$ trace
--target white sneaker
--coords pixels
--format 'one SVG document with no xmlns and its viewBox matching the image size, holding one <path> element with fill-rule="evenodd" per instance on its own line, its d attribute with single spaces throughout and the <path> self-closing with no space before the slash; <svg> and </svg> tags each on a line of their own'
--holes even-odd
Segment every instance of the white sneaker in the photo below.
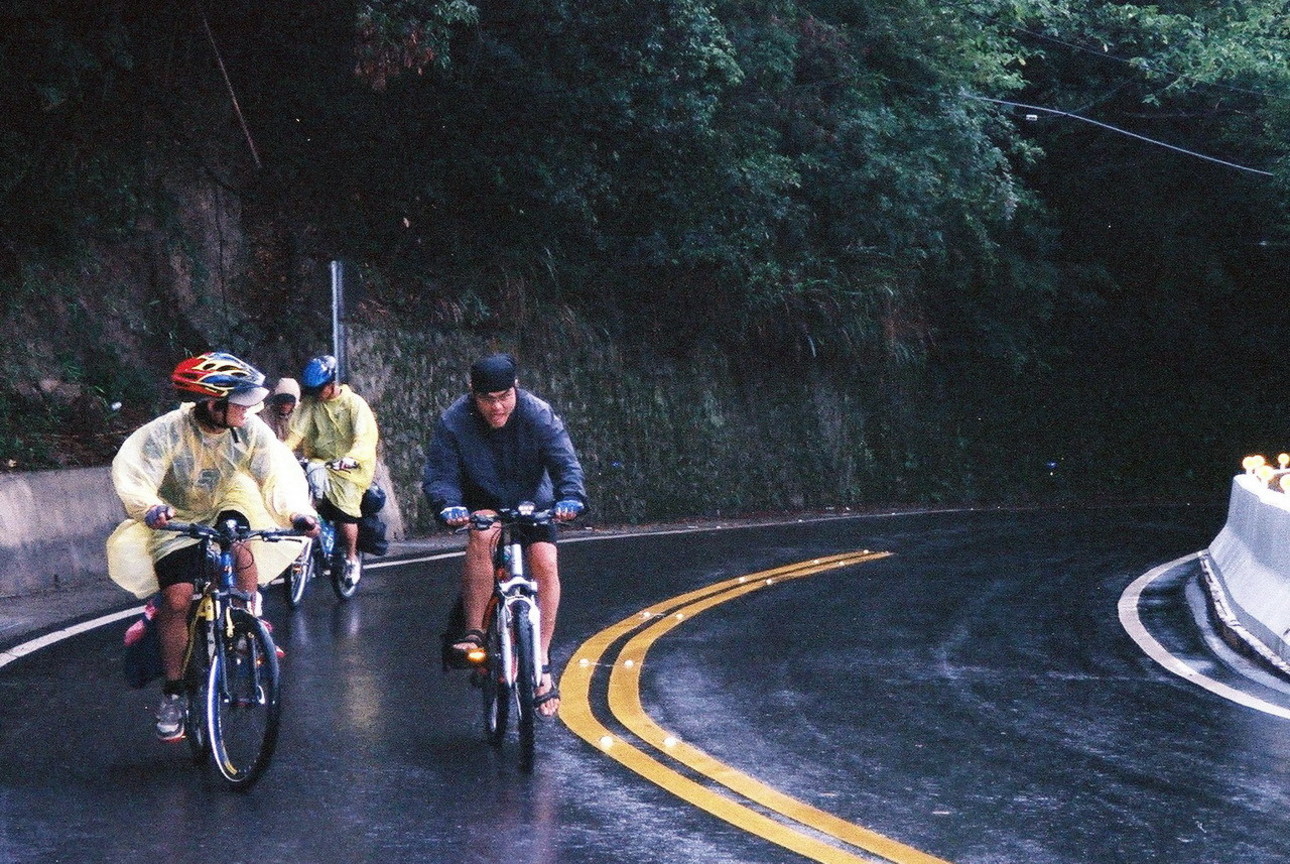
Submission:
<svg viewBox="0 0 1290 864">
<path fill-rule="evenodd" d="M 161 741 L 171 742 L 180 740 L 185 737 L 185 724 L 186 708 L 184 700 L 180 695 L 163 695 L 156 716 L 156 735 Z"/>
<path fill-rule="evenodd" d="M 351 559 L 346 561 L 344 577 L 345 582 L 350 586 L 356 585 L 361 577 L 362 566 L 361 559 Z"/>
</svg>

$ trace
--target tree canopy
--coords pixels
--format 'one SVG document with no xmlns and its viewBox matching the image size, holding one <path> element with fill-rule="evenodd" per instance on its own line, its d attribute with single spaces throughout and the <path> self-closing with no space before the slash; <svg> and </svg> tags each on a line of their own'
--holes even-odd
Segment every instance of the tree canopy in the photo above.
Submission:
<svg viewBox="0 0 1290 864">
<path fill-rule="evenodd" d="M 509 297 L 577 309 L 617 338 L 678 354 L 713 342 L 761 361 L 818 370 L 858 369 L 896 439 L 966 439 L 965 447 L 994 448 L 1018 427 L 1054 453 L 1074 447 L 1088 423 L 1106 430 L 1130 408 L 1174 417 L 1199 387 L 1213 392 L 1184 424 L 1218 447 L 1212 428 L 1234 407 L 1253 424 L 1269 422 L 1229 380 L 1277 351 L 1279 260 L 1286 246 L 1288 21 L 1281 1 L 1131 3 L 1054 0 L 431 0 L 237 0 L 208 6 L 196 0 L 19 0 L 0 13 L 0 106 L 9 120 L 0 137 L 0 279 L 16 305 L 50 293 L 49 277 L 147 229 L 174 234 L 176 171 L 206 176 L 235 195 L 245 218 L 293 238 L 287 247 L 359 261 L 380 303 L 428 326 L 501 327 Z M 265 245 L 252 281 L 292 281 L 282 242 Z M 1120 444 L 1142 435 L 1142 419 L 1117 425 Z"/>
</svg>

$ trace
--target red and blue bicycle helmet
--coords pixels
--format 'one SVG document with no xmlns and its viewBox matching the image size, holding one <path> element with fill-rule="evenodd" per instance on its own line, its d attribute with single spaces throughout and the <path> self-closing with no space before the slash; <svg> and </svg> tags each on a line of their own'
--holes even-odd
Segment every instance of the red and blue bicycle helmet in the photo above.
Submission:
<svg viewBox="0 0 1290 864">
<path fill-rule="evenodd" d="M 172 383 L 182 398 L 191 401 L 209 399 L 226 399 L 234 405 L 253 406 L 261 403 L 269 392 L 263 385 L 266 376 L 249 364 L 230 354 L 222 352 L 209 352 L 181 361 L 175 368 L 171 376 Z"/>
<path fill-rule="evenodd" d="M 322 355 L 309 361 L 305 367 L 301 377 L 301 385 L 305 392 L 316 393 L 337 378 L 338 363 L 335 357 L 330 355 Z"/>
</svg>

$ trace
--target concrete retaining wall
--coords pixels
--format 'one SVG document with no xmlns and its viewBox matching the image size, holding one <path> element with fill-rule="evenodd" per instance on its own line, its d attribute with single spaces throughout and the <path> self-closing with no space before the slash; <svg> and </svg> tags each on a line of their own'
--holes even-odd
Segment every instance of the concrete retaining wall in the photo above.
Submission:
<svg viewBox="0 0 1290 864">
<path fill-rule="evenodd" d="M 1280 668 L 1290 669 L 1290 498 L 1286 493 L 1271 490 L 1254 476 L 1245 474 L 1234 477 L 1226 524 L 1203 555 L 1208 585 L 1220 618 L 1253 649 Z"/>
<path fill-rule="evenodd" d="M 0 597 L 72 588 L 88 582 L 106 580 L 105 540 L 112 528 L 124 518 L 124 510 L 111 485 L 108 467 L 46 471 L 0 475 Z"/>
<path fill-rule="evenodd" d="M 103 582 L 107 580 L 105 545 L 109 533 L 124 518 L 124 510 L 111 484 L 109 468 L 93 468 L 0 474 L 0 597 L 34 594 Z M 380 517 L 386 522 L 388 539 L 403 539 L 404 525 L 395 496 L 390 494 Z M 392 489 L 385 464 L 378 464 L 376 479 L 387 490 Z"/>
</svg>

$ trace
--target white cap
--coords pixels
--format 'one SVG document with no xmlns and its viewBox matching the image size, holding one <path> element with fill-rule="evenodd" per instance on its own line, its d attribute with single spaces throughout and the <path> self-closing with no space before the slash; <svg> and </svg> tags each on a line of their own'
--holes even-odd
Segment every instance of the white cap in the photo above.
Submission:
<svg viewBox="0 0 1290 864">
<path fill-rule="evenodd" d="M 282 395 L 290 395 L 299 402 L 301 395 L 301 390 L 299 384 L 295 379 L 288 377 L 283 377 L 278 380 L 272 392 L 273 396 Z"/>
</svg>

